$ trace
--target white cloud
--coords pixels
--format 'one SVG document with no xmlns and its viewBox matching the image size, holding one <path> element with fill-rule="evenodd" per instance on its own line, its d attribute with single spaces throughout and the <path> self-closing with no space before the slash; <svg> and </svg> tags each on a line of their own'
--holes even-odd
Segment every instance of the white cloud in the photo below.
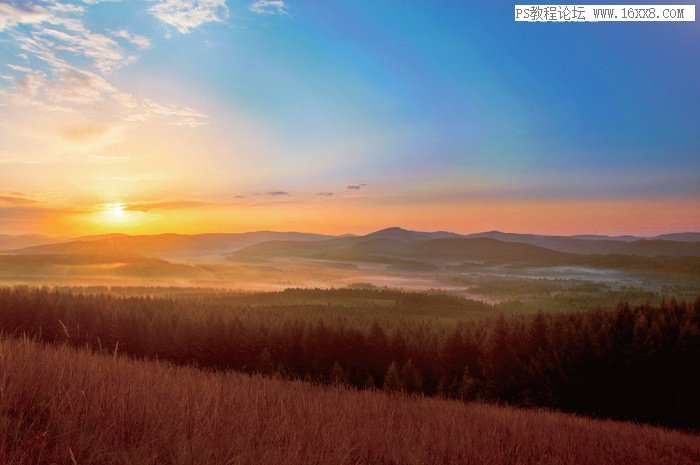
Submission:
<svg viewBox="0 0 700 465">
<path fill-rule="evenodd" d="M 151 47 L 151 41 L 147 37 L 130 33 L 130 32 L 124 29 L 123 30 L 113 31 L 112 34 L 115 37 L 121 38 L 126 40 L 140 49 L 143 50 L 147 49 Z"/>
<path fill-rule="evenodd" d="M 19 24 L 38 24 L 46 20 L 51 15 L 48 11 L 41 7 L 34 7 L 33 9 L 27 10 L 20 9 L 12 5 L 5 3 L 0 3 L 0 31 L 13 27 Z"/>
<path fill-rule="evenodd" d="M 11 64 L 7 64 L 7 67 L 14 71 L 25 73 L 29 73 L 33 71 L 30 68 L 23 66 Z"/>
<path fill-rule="evenodd" d="M 249 10 L 255 13 L 260 14 L 272 15 L 279 14 L 285 15 L 288 14 L 287 6 L 284 0 L 257 0 L 249 6 Z"/>
<path fill-rule="evenodd" d="M 187 33 L 205 23 L 212 22 L 223 22 L 229 15 L 229 10 L 226 4 L 225 0 L 162 0 L 148 10 L 154 15 L 154 16 L 163 22 L 173 27 L 180 33 Z"/>
<path fill-rule="evenodd" d="M 151 46 L 149 39 L 124 29 L 116 31 L 95 31 L 87 27 L 83 17 L 87 7 L 55 2 L 49 6 L 43 7 L 37 6 L 30 10 L 22 10 L 7 4 L 0 4 L 0 33 L 5 34 L 18 49 L 25 60 L 25 66 L 7 64 L 8 68 L 14 72 L 13 76 L 1 75 L 4 81 L 10 82 L 9 87 L 0 87 L 0 105 L 16 108 L 32 108 L 36 111 L 70 114 L 81 114 L 111 119 L 116 125 L 158 119 L 177 125 L 195 127 L 206 123 L 206 116 L 189 107 L 162 103 L 118 89 L 109 82 L 108 76 L 111 71 L 134 62 L 138 58 L 127 50 L 125 40 L 141 51 Z M 88 63 L 79 66 L 73 63 L 84 63 L 86 58 Z"/>
<path fill-rule="evenodd" d="M 45 61 L 53 59 L 60 54 L 86 58 L 98 69 L 103 72 L 111 71 L 134 61 L 135 57 L 131 56 L 112 38 L 89 29 L 85 25 L 82 17 L 85 11 L 84 7 L 54 2 L 51 6 L 45 8 L 37 6 L 31 11 L 25 11 L 10 7 L 0 11 L 10 12 L 10 19 L 0 20 L 0 31 L 7 30 L 24 56 L 37 56 Z M 9 6 L 0 3 L 0 8 Z M 16 28 L 22 24 L 25 28 Z"/>
</svg>

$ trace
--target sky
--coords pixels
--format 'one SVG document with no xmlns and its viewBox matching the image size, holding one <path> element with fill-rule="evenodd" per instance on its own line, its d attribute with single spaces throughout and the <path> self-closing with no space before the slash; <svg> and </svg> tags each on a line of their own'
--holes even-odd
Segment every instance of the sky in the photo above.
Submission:
<svg viewBox="0 0 700 465">
<path fill-rule="evenodd" d="M 552 234 L 656 234 L 700 229 L 700 26 L 696 23 L 613 23 L 543 24 L 513 22 L 513 3 L 497 1 L 458 1 L 152 0 L 0 1 L 0 234 L 41 234 L 64 237 L 103 233 L 216 232 L 267 230 L 363 233 L 390 226 L 469 233 L 490 230 Z"/>
</svg>

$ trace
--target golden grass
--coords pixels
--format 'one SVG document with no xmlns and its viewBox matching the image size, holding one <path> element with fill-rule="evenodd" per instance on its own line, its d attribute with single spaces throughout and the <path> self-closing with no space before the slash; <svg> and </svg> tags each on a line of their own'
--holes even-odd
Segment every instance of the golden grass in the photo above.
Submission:
<svg viewBox="0 0 700 465">
<path fill-rule="evenodd" d="M 626 464 L 697 464 L 700 460 L 700 436 L 648 426 L 609 421 L 592 420 L 554 412 L 515 409 L 483 404 L 463 404 L 458 402 L 316 386 L 310 384 L 233 374 L 211 373 L 192 368 L 79 352 L 63 347 L 45 347 L 27 340 L 3 339 L 0 344 L 0 463 L 4 465 L 45 464 L 286 464 L 480 464 Z"/>
</svg>

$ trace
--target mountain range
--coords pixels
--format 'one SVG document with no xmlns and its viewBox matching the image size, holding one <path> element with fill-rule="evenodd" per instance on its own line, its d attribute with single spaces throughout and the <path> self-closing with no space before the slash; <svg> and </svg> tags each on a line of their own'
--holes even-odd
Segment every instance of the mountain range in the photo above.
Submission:
<svg viewBox="0 0 700 465">
<path fill-rule="evenodd" d="M 594 235 L 558 236 L 507 233 L 494 231 L 464 235 L 446 231 L 428 232 L 412 231 L 392 226 L 366 235 L 333 236 L 307 233 L 263 231 L 245 233 L 184 235 L 180 234 L 138 235 L 114 234 L 87 236 L 71 240 L 56 241 L 39 236 L 0 236 L 0 247 L 9 249 L 0 254 L 37 256 L 56 255 L 92 257 L 102 262 L 126 262 L 138 259 L 150 258 L 179 262 L 244 261 L 291 257 L 316 260 L 377 262 L 403 266 L 414 264 L 454 264 L 466 262 L 524 262 L 547 264 L 581 262 L 580 256 L 700 257 L 700 233 L 691 232 L 667 234 L 651 238 L 624 236 L 611 237 Z"/>
</svg>

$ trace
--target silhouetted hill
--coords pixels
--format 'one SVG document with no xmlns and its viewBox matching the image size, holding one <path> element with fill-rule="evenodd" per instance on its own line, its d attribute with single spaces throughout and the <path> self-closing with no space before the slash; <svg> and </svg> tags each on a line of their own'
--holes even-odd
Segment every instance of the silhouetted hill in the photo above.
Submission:
<svg viewBox="0 0 700 465">
<path fill-rule="evenodd" d="M 674 233 L 658 235 L 652 239 L 667 240 L 686 242 L 700 242 L 700 232 L 683 232 L 681 233 Z"/>
<path fill-rule="evenodd" d="M 171 260 L 182 260 L 195 261 L 219 258 L 223 254 L 260 242 L 281 239 L 293 240 L 299 242 L 319 240 L 329 237 L 325 235 L 290 232 L 281 232 L 261 231 L 259 232 L 224 234 L 202 234 L 192 235 L 168 234 L 132 236 L 121 234 L 112 234 L 97 236 L 89 236 L 67 242 L 29 247 L 6 252 L 12 254 L 81 254 L 120 257 L 131 257 L 138 256 L 153 257 Z"/>
<path fill-rule="evenodd" d="M 621 247 L 619 253 L 628 255 L 651 256 L 692 256 L 696 257 L 700 256 L 700 242 L 687 242 L 666 240 L 654 239 L 649 240 L 639 240 L 627 243 Z"/>
<path fill-rule="evenodd" d="M 574 235 L 570 237 L 577 239 L 594 240 L 606 240 L 623 241 L 628 242 L 636 240 L 643 239 L 643 238 L 635 236 L 629 235 L 613 236 L 590 234 L 584 234 L 580 235 Z"/>
<path fill-rule="evenodd" d="M 336 239 L 303 243 L 292 241 L 276 241 L 259 243 L 232 254 L 231 259 L 269 258 L 274 257 L 296 257 L 351 261 L 381 262 L 391 264 L 399 260 L 404 261 L 408 260 L 423 265 L 431 262 L 450 263 L 469 261 L 508 262 L 524 262 L 541 263 L 564 258 L 567 254 L 528 244 L 501 241 L 487 238 L 451 238 L 415 240 L 377 239 L 374 233 L 360 238 Z M 403 237 L 408 236 L 403 233 L 398 233 Z"/>
<path fill-rule="evenodd" d="M 286 257 L 344 262 L 386 263 L 391 269 L 427 271 L 446 266 L 456 269 L 484 265 L 558 266 L 584 266 L 609 269 L 655 270 L 697 275 L 699 271 L 700 242 L 689 242 L 637 239 L 633 241 L 595 239 L 591 240 L 565 237 L 502 233 L 495 231 L 462 237 L 432 238 L 443 233 L 419 233 L 398 228 L 389 228 L 365 236 L 343 237 L 310 242 L 286 241 L 261 242 L 241 249 L 228 256 L 229 260 L 253 260 Z"/>
<path fill-rule="evenodd" d="M 112 234 L 88 236 L 73 240 L 46 244 L 41 242 L 49 239 L 41 236 L 0 236 L 0 240 L 7 244 L 41 243 L 4 252 L 13 255 L 37 255 L 50 254 L 99 256 L 105 261 L 125 262 L 137 258 L 156 258 L 170 261 L 193 262 L 217 261 L 223 258 L 246 260 L 279 257 L 293 257 L 345 261 L 365 261 L 392 264 L 412 262 L 418 268 L 427 264 L 477 261 L 484 262 L 524 262 L 544 264 L 551 263 L 572 262 L 570 254 L 654 257 L 700 257 L 700 242 L 687 241 L 699 233 L 667 234 L 664 238 L 677 238 L 685 240 L 651 239 L 631 239 L 627 235 L 613 240 L 598 236 L 585 236 L 573 237 L 507 233 L 496 231 L 464 235 L 442 231 L 432 232 L 421 232 L 392 227 L 361 236 L 333 236 L 304 233 L 263 231 L 231 234 L 219 233 L 187 235 L 179 234 L 140 235 Z"/>
<path fill-rule="evenodd" d="M 367 239 L 383 239 L 405 241 L 448 238 L 454 238 L 463 237 L 462 235 L 455 233 L 443 231 L 429 232 L 423 232 L 407 230 L 399 227 L 391 227 L 368 234 L 362 238 Z"/>
<path fill-rule="evenodd" d="M 562 252 L 581 254 L 608 254 L 654 256 L 700 256 L 700 242 L 678 241 L 636 238 L 629 236 L 622 236 L 618 239 L 609 239 L 599 236 L 580 236 L 576 237 L 505 233 L 497 231 L 472 234 L 463 237 L 474 238 L 490 238 L 506 242 L 514 242 L 530 244 Z M 693 237 L 689 235 L 685 237 Z"/>
<path fill-rule="evenodd" d="M 40 235 L 8 235 L 0 234 L 0 251 L 15 249 L 58 242 L 63 239 Z"/>
</svg>

